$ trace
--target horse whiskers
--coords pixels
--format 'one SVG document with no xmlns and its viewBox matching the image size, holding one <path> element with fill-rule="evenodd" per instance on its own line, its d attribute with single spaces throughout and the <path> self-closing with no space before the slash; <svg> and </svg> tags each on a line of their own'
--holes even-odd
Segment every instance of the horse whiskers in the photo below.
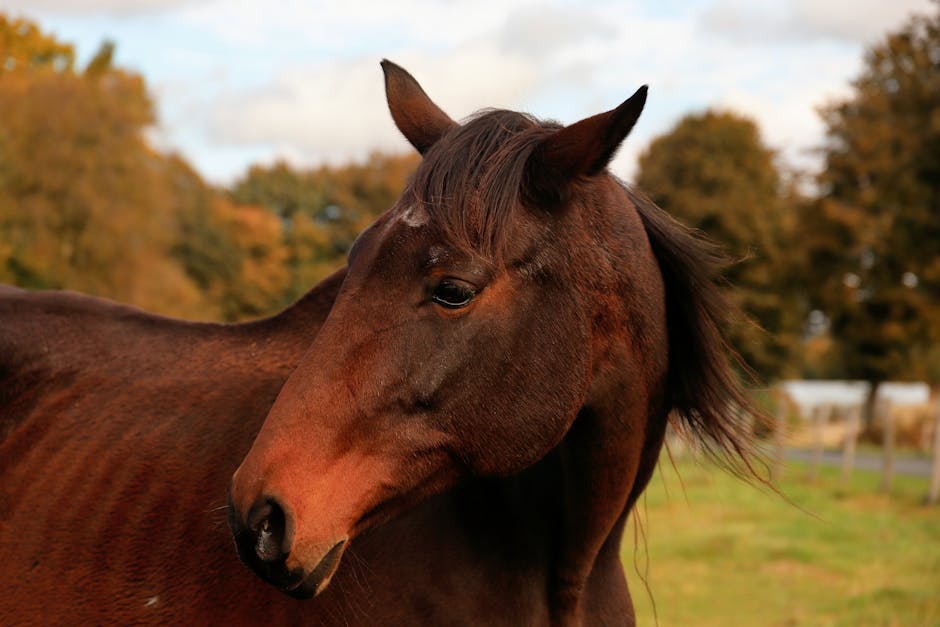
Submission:
<svg viewBox="0 0 940 627">
<path fill-rule="evenodd" d="M 373 574 L 373 571 L 366 561 L 359 557 L 356 553 L 351 551 L 348 556 L 350 559 L 350 570 L 354 581 L 361 591 L 365 593 L 365 598 L 371 598 L 371 588 L 367 585 L 368 581 L 366 578 L 365 584 L 361 578 L 360 580 L 359 571 L 360 567 L 364 571 L 363 575 Z"/>
</svg>

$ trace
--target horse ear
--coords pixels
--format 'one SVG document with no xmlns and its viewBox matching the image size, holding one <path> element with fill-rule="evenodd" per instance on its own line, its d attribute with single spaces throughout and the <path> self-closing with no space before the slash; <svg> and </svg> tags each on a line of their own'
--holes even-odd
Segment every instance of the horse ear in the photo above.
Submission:
<svg viewBox="0 0 940 627">
<path fill-rule="evenodd" d="M 529 193 L 536 199 L 544 201 L 558 200 L 562 195 L 566 185 L 580 176 L 594 176 L 604 170 L 640 116 L 646 101 L 648 88 L 645 84 L 628 99 L 614 109 L 582 120 L 559 130 L 546 138 L 533 152 L 526 165 L 526 179 Z"/>
<path fill-rule="evenodd" d="M 406 70 L 384 58 L 381 63 L 385 78 L 385 86 L 388 105 L 395 124 L 410 143 L 423 155 L 440 137 L 457 124 L 430 99 L 418 83 Z"/>
</svg>

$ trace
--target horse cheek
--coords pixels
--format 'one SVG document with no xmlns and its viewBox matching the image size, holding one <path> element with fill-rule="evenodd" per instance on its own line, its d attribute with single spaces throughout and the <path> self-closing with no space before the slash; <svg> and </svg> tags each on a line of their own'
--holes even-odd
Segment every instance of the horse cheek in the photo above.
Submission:
<svg viewBox="0 0 940 627">
<path fill-rule="evenodd" d="M 562 440 L 582 407 L 587 389 L 588 353 L 583 349 L 589 326 L 575 314 L 570 306 L 552 315 L 523 317 L 515 327 L 500 376 L 479 391 L 478 413 L 481 419 L 477 429 L 467 435 L 467 440 L 475 443 L 478 456 L 474 466 L 479 475 L 508 474 L 518 472 L 539 460 Z"/>
</svg>

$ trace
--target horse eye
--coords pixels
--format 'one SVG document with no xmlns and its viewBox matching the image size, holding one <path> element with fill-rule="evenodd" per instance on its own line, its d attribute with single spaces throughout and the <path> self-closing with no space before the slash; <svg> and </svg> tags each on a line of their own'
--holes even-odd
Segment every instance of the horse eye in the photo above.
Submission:
<svg viewBox="0 0 940 627">
<path fill-rule="evenodd" d="M 469 304 L 475 295 L 474 289 L 467 285 L 449 280 L 445 280 L 438 284 L 431 296 L 432 300 L 436 303 L 444 307 L 452 309 L 462 308 Z"/>
</svg>

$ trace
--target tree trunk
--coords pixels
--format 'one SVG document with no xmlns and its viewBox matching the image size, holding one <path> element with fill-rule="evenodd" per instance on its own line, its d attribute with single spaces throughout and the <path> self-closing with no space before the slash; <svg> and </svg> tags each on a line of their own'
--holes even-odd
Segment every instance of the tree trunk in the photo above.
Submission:
<svg viewBox="0 0 940 627">
<path fill-rule="evenodd" d="M 873 426 L 876 415 L 876 402 L 878 390 L 882 381 L 869 381 L 869 390 L 862 409 L 862 431 L 869 431 Z"/>
</svg>

